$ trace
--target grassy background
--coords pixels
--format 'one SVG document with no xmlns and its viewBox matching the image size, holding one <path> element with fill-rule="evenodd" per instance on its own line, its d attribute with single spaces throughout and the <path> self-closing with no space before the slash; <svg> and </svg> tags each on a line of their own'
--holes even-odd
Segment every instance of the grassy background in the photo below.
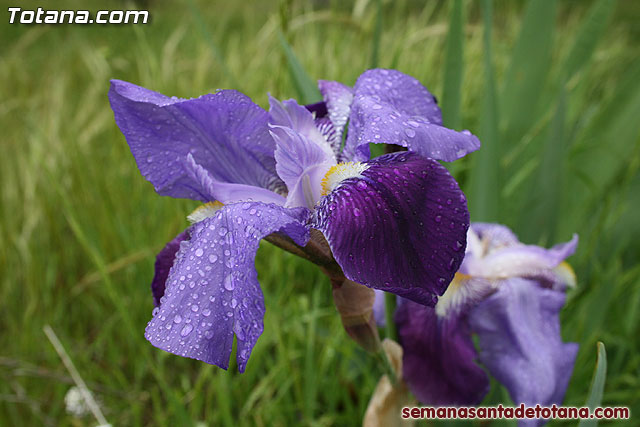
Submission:
<svg viewBox="0 0 640 427">
<path fill-rule="evenodd" d="M 192 97 L 221 88 L 238 88 L 266 107 L 268 90 L 276 97 L 306 96 L 303 79 L 296 80 L 277 34 L 281 30 L 310 79 L 334 79 L 350 84 L 371 64 L 395 68 L 417 77 L 440 99 L 448 126 L 470 129 L 481 136 L 483 149 L 450 166 L 469 196 L 472 219 L 499 221 L 511 226 L 525 242 L 548 245 L 567 240 L 576 231 L 581 239 L 577 254 L 570 260 L 578 275 L 578 288 L 571 293 L 562 315 L 564 339 L 582 344 L 565 403 L 579 406 L 587 399 L 598 339 L 606 343 L 609 363 L 603 404 L 628 406 L 640 414 L 640 224 L 636 218 L 640 203 L 640 112 L 639 9 L 636 2 L 588 1 L 489 2 L 383 1 L 256 1 L 244 2 L 149 2 L 152 20 L 148 25 L 78 26 L 9 25 L 6 11 L 0 29 L 0 128 L 2 132 L 0 180 L 0 425 L 95 425 L 93 418 L 75 418 L 65 412 L 64 396 L 73 383 L 42 329 L 51 324 L 113 425 L 186 425 L 203 421 L 208 425 L 358 425 L 381 370 L 345 336 L 332 304 L 327 280 L 311 266 L 264 243 L 256 261 L 267 305 L 265 329 L 244 375 L 156 351 L 141 335 L 153 309 L 149 290 L 154 254 L 187 224 L 185 217 L 196 203 L 159 197 L 139 173 L 109 109 L 106 95 L 110 77 L 128 80 L 170 95 Z M 497 386 L 486 401 L 490 403 L 505 401 L 505 392 Z M 120 1 L 104 1 L 93 9 L 118 9 Z M 48 8 L 79 8 L 77 3 L 61 0 Z M 25 10 L 43 5 L 35 2 L 20 1 Z M 1 1 L 3 10 L 17 4 Z"/>
</svg>

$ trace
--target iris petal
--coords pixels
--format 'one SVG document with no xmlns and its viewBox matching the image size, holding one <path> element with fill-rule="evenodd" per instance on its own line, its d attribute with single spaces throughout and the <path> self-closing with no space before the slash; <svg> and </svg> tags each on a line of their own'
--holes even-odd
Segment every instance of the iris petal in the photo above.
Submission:
<svg viewBox="0 0 640 427">
<path fill-rule="evenodd" d="M 403 146 L 424 156 L 439 160 L 452 161 L 478 149 L 480 145 L 479 139 L 467 131 L 458 132 L 442 126 L 442 116 L 432 94 L 414 78 L 395 70 L 374 69 L 363 73 L 358 79 L 354 88 L 354 93 L 349 122 L 349 130 L 344 151 L 355 160 L 361 161 L 369 158 L 368 143 L 383 143 Z"/>
<path fill-rule="evenodd" d="M 341 142 L 343 133 L 348 120 L 353 98 L 353 89 L 339 82 L 320 80 L 318 84 L 319 89 L 324 99 L 328 113 L 329 118 L 336 132 L 336 139 Z M 349 161 L 353 159 L 347 153 L 343 153 L 343 159 Z"/>
<path fill-rule="evenodd" d="M 156 256 L 154 277 L 151 286 L 154 303 L 155 307 L 160 305 L 160 300 L 164 294 L 165 290 L 165 284 L 169 275 L 170 270 L 175 260 L 175 256 L 179 249 L 182 242 L 190 238 L 188 230 L 185 230 L 168 243 L 166 245 Z"/>
<path fill-rule="evenodd" d="M 457 315 L 443 320 L 437 316 L 434 308 L 425 306 L 404 300 L 399 304 L 395 317 L 402 346 L 404 351 L 403 360 L 403 378 L 421 403 L 431 405 L 471 405 L 478 404 L 488 392 L 489 382 L 487 375 L 475 362 L 477 356 L 467 324 Z"/>
<path fill-rule="evenodd" d="M 544 283 L 551 281 L 553 286 L 556 279 L 552 270 L 556 267 L 566 258 L 575 252 L 579 237 L 575 236 L 568 242 L 557 245 L 550 249 L 546 249 L 538 246 L 520 244 L 496 249 L 489 253 L 483 259 L 469 259 L 468 269 L 475 275 L 491 278 L 525 277 L 535 279 L 541 279 Z M 559 275 L 557 280 L 561 279 Z"/>
<path fill-rule="evenodd" d="M 275 159 L 278 174 L 286 184 L 289 190 L 285 206 L 290 207 L 305 206 L 312 209 L 321 194 L 320 182 L 325 173 L 336 161 L 335 155 L 331 147 L 324 137 L 317 128 L 311 113 L 306 109 L 292 100 L 280 102 L 270 97 L 271 104 L 269 124 L 271 129 L 271 133 L 276 143 Z"/>
<path fill-rule="evenodd" d="M 451 175 L 438 162 L 410 152 L 403 152 L 381 156 L 367 163 L 369 167 L 361 173 L 361 178 L 349 178 L 339 183 L 335 189 L 319 202 L 315 212 L 313 226 L 323 232 L 339 265 L 349 279 L 370 287 L 394 293 L 422 304 L 435 305 L 435 295 L 442 295 L 460 264 L 464 255 L 469 216 L 464 195 Z"/>
<path fill-rule="evenodd" d="M 277 205 L 254 202 L 248 202 L 225 206 L 213 216 L 193 225 L 190 230 L 191 239 L 181 244 L 166 282 L 166 289 L 160 305 L 147 327 L 145 336 L 155 346 L 175 354 L 200 360 L 227 369 L 235 333 L 237 340 L 237 360 L 239 372 L 243 372 L 252 349 L 263 330 L 264 303 L 254 264 L 255 256 L 260 239 L 274 232 L 285 232 L 299 245 L 304 245 L 308 239 L 308 231 L 302 222 L 309 213 L 304 209 L 287 209 Z"/>
<path fill-rule="evenodd" d="M 221 182 L 212 178 L 208 171 L 197 163 L 190 153 L 184 161 L 184 166 L 188 175 L 195 183 L 199 184 L 199 190 L 208 201 L 216 200 L 224 204 L 228 204 L 243 201 L 257 201 L 265 203 L 274 203 L 280 205 L 284 205 L 285 201 L 284 197 L 274 192 L 267 189 L 250 185 Z"/>
<path fill-rule="evenodd" d="M 273 190 L 284 186 L 275 173 L 274 142 L 269 133 L 267 122 L 267 113 L 244 95 L 236 91 L 226 90 L 192 99 L 171 98 L 150 90 L 123 81 L 112 80 L 109 95 L 110 102 L 118 125 L 125 136 L 142 175 L 153 184 L 158 194 L 207 201 L 200 189 L 185 172 L 180 160 L 191 153 L 197 162 L 205 168 L 214 179 L 222 182 L 243 184 L 267 188 Z"/>
<path fill-rule="evenodd" d="M 548 406 L 554 403 L 560 406 L 569 381 L 578 348 L 576 343 L 562 343 L 558 314 L 565 302 L 565 293 L 549 289 L 541 288 L 536 282 L 518 278 L 512 278 L 503 282 L 497 292 L 469 312 L 469 323 L 473 331 L 477 333 L 479 338 L 480 360 L 489 370 L 491 374 L 507 388 L 513 401 L 517 404 L 524 403 L 530 406 L 537 404 Z"/>
</svg>

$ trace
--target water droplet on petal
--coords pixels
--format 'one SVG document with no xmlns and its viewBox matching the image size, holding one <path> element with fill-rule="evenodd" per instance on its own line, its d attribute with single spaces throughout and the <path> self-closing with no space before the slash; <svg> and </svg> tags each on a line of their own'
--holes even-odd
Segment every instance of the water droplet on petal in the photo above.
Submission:
<svg viewBox="0 0 640 427">
<path fill-rule="evenodd" d="M 181 333 L 180 333 L 183 337 L 188 335 L 193 329 L 193 326 L 189 324 L 187 324 L 182 328 Z"/>
<path fill-rule="evenodd" d="M 195 254 L 197 257 L 201 257 L 203 254 L 203 250 L 202 248 L 198 248 L 197 250 L 196 248 Z"/>
<path fill-rule="evenodd" d="M 233 279 L 231 274 L 230 274 L 224 279 L 223 284 L 224 288 L 230 291 L 233 291 L 234 287 Z"/>
<path fill-rule="evenodd" d="M 176 315 L 173 320 L 175 324 L 181 323 L 182 319 L 183 318 L 179 315 Z"/>
</svg>

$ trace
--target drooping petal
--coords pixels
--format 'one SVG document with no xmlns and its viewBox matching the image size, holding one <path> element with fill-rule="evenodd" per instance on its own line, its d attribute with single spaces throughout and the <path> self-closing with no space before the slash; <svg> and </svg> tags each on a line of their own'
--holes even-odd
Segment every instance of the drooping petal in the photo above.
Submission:
<svg viewBox="0 0 640 427">
<path fill-rule="evenodd" d="M 190 229 L 191 239 L 182 243 L 166 282 L 166 289 L 160 305 L 147 327 L 145 336 L 155 346 L 175 354 L 200 360 L 227 369 L 232 346 L 234 333 L 237 339 L 237 360 L 239 372 L 243 372 L 252 349 L 263 330 L 264 302 L 253 261 L 261 239 L 271 233 L 280 231 L 288 234 L 298 245 L 304 245 L 308 239 L 308 231 L 303 222 L 309 213 L 304 209 L 287 209 L 277 205 L 254 202 L 247 202 L 225 206 L 213 216 L 195 224 Z"/>
<path fill-rule="evenodd" d="M 112 80 L 109 95 L 110 102 L 118 125 L 125 136 L 142 175 L 152 183 L 160 195 L 206 200 L 201 190 L 185 172 L 181 160 L 191 153 L 198 164 L 202 165 L 214 179 L 223 182 L 251 185 L 275 190 L 284 186 L 275 173 L 274 142 L 269 134 L 266 112 L 238 91 L 226 90 L 192 99 L 180 99 L 164 95 L 123 81 Z"/>
<path fill-rule="evenodd" d="M 489 390 L 489 380 L 485 372 L 475 361 L 477 357 L 468 326 L 459 315 L 444 319 L 437 316 L 435 309 L 409 301 L 403 301 L 398 307 L 395 318 L 401 343 L 404 351 L 403 362 L 403 377 L 412 391 L 421 403 L 429 405 L 473 405 L 479 403 Z"/>
<path fill-rule="evenodd" d="M 189 239 L 189 233 L 187 229 L 174 238 L 174 239 L 167 243 L 165 247 L 157 254 L 155 264 L 155 272 L 151 287 L 155 307 L 160 305 L 160 299 L 164 295 L 166 282 L 171 268 L 174 262 L 176 253 L 178 252 L 181 242 Z"/>
<path fill-rule="evenodd" d="M 569 242 L 557 245 L 550 249 L 546 249 L 538 246 L 520 244 L 493 250 L 487 254 L 484 258 L 475 260 L 469 267 L 471 274 L 484 277 L 497 278 L 522 277 L 531 278 L 538 278 L 546 282 L 550 280 L 555 282 L 553 270 L 566 258 L 575 252 L 579 238 L 575 234 Z"/>
<path fill-rule="evenodd" d="M 199 184 L 200 191 L 210 200 L 216 200 L 224 204 L 236 203 L 242 201 L 257 201 L 265 203 L 274 203 L 280 205 L 284 205 L 286 198 L 272 191 L 265 188 L 250 185 L 221 182 L 212 178 L 208 171 L 196 162 L 192 155 L 189 153 L 183 163 L 188 176 L 195 182 Z"/>
<path fill-rule="evenodd" d="M 331 81 L 319 80 L 318 86 L 325 102 L 329 118 L 336 132 L 337 141 L 342 141 L 342 137 L 349 115 L 353 98 L 353 89 L 338 82 Z M 343 153 L 344 160 L 353 160 L 347 153 Z"/>
<path fill-rule="evenodd" d="M 525 403 L 530 406 L 537 404 L 548 406 L 554 403 L 561 405 L 571 374 L 578 348 L 576 343 L 562 343 L 558 314 L 565 302 L 565 293 L 549 289 L 541 288 L 536 282 L 518 278 L 513 278 L 503 282 L 497 292 L 472 309 L 469 315 L 469 323 L 473 331 L 479 336 L 480 360 L 497 380 L 506 386 L 515 404 Z"/>
<path fill-rule="evenodd" d="M 469 218 L 465 197 L 452 176 L 438 162 L 410 152 L 387 154 L 369 162 L 359 176 L 345 179 L 317 204 L 313 227 L 321 230 L 327 239 L 336 260 L 348 278 L 364 285 L 396 294 L 420 303 L 434 305 L 436 295 L 442 295 L 463 259 Z"/>
<path fill-rule="evenodd" d="M 433 96 L 414 78 L 394 70 L 375 69 L 367 71 L 360 76 L 354 87 L 355 92 L 351 108 L 348 133 L 344 151 L 350 154 L 354 160 L 362 161 L 369 158 L 368 143 L 383 143 L 403 146 L 424 156 L 445 161 L 454 161 L 479 148 L 480 144 L 479 139 L 467 131 L 458 132 L 442 126 L 441 114 Z"/>
<path fill-rule="evenodd" d="M 516 235 L 507 227 L 501 224 L 487 223 L 479 223 L 475 222 L 471 224 L 469 234 L 473 233 L 482 243 L 482 250 L 477 251 L 473 254 L 476 256 L 482 256 L 485 252 L 489 252 L 499 248 L 512 246 L 520 243 Z"/>
<path fill-rule="evenodd" d="M 435 307 L 437 315 L 442 318 L 447 318 L 462 315 L 481 301 L 494 292 L 499 284 L 493 281 L 480 277 L 469 276 L 458 272 L 443 295 L 439 298 Z"/>
<path fill-rule="evenodd" d="M 277 146 L 275 153 L 277 173 L 286 184 L 289 191 L 285 206 L 290 207 L 306 206 L 311 209 L 320 196 L 321 190 L 320 183 L 325 173 L 336 161 L 335 155 L 331 147 L 317 128 L 310 112 L 292 100 L 280 102 L 270 97 L 271 106 L 269 123 L 271 132 Z"/>
</svg>

